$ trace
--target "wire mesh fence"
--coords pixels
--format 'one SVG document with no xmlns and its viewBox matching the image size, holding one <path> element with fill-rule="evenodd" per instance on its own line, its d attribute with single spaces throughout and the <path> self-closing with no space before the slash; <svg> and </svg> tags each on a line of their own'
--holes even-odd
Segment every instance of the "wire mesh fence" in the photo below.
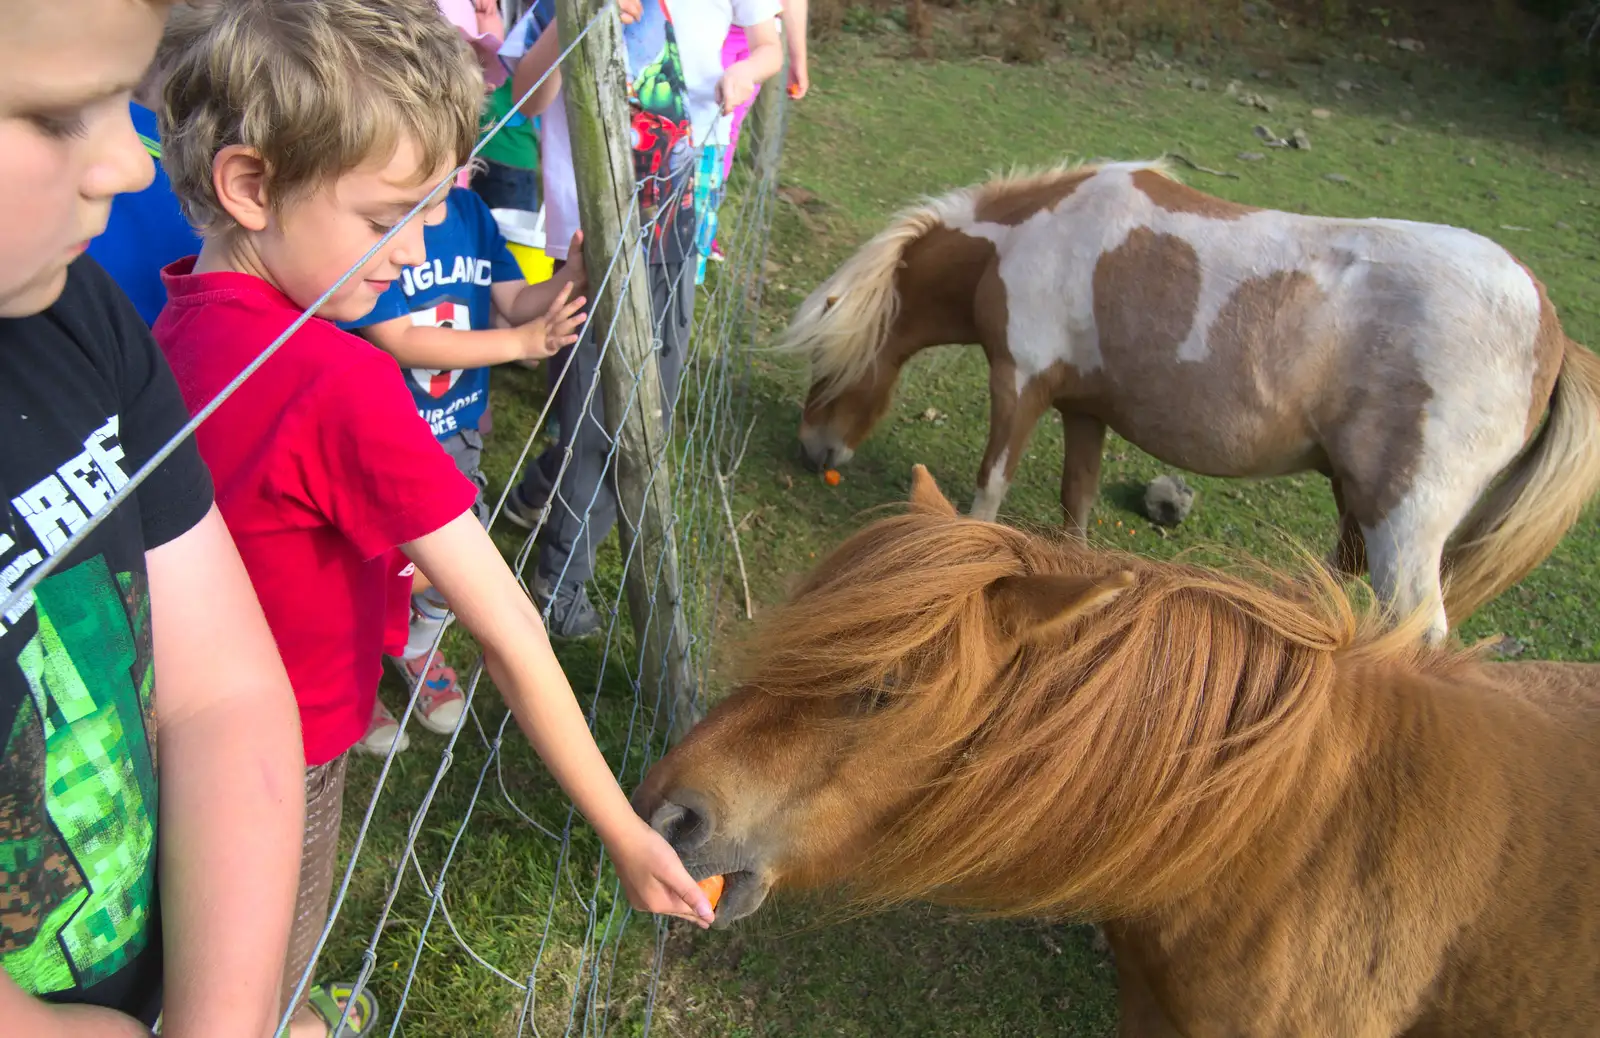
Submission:
<svg viewBox="0 0 1600 1038">
<path fill-rule="evenodd" d="M 707 266 L 700 286 L 693 261 L 652 270 L 649 242 L 693 180 L 680 176 L 632 185 L 633 202 L 652 189 L 663 197 L 652 220 L 641 222 L 637 203 L 590 273 L 590 297 L 622 297 L 648 280 L 654 313 L 648 349 L 626 355 L 622 312 L 596 314 L 570 362 L 550 368 L 548 386 L 514 371 L 494 396 L 497 428 L 515 427 L 484 464 L 499 491 L 489 527 L 524 583 L 545 593 L 546 617 L 563 590 L 584 585 L 602 622 L 598 636 L 557 649 L 593 730 L 625 790 L 634 787 L 714 679 L 716 633 L 749 606 L 731 501 L 751 428 L 748 349 L 754 338 L 777 179 L 776 161 L 737 169 L 720 208 L 718 234 L 724 260 Z M 319 956 L 306 976 L 349 978 L 378 997 L 386 1034 L 647 1035 L 664 1007 L 658 980 L 668 931 L 664 919 L 635 918 L 595 836 L 533 756 L 487 679 L 482 655 L 449 624 L 439 649 L 474 661 L 461 683 L 469 706 L 436 753 L 424 742 L 352 774 L 349 809 L 365 794 L 365 811 L 347 809 L 345 866 Z M 605 539 L 613 523 L 632 533 L 645 524 L 617 490 L 620 431 L 646 405 L 663 411 L 659 459 L 633 497 L 657 508 L 665 542 L 652 553 L 637 535 Z M 509 495 L 539 468 L 533 482 L 549 489 L 527 534 L 504 522 Z M 689 315 L 682 355 L 665 362 L 661 315 L 682 311 Z M 781 89 L 758 130 L 771 157 L 782 137 Z M 615 17 L 609 4 L 575 35 L 563 62 L 605 18 Z M 401 723 L 410 730 L 420 682 L 409 689 Z M 605 478 L 571 478 L 599 457 Z M 639 636 L 657 624 L 670 632 L 664 641 Z M 608 124 L 603 132 L 624 141 L 628 127 Z M 659 377 L 662 401 L 640 391 Z"/>
</svg>

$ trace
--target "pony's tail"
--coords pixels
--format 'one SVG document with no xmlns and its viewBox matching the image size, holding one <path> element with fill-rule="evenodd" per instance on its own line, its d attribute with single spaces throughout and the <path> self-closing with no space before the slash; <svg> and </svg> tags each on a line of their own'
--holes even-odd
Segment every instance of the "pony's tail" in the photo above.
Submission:
<svg viewBox="0 0 1600 1038">
<path fill-rule="evenodd" d="M 1452 627 L 1526 575 L 1552 552 L 1600 486 L 1600 357 L 1568 339 L 1545 424 L 1527 449 L 1507 468 L 1498 484 L 1480 501 L 1459 530 L 1443 561 L 1446 575 L 1445 608 Z"/>
</svg>

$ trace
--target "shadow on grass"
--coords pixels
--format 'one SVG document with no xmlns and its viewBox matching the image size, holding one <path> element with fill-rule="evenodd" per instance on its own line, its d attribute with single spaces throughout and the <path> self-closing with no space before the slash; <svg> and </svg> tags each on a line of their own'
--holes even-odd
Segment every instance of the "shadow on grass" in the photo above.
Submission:
<svg viewBox="0 0 1600 1038">
<path fill-rule="evenodd" d="M 729 932 L 703 934 L 688 928 L 675 930 L 668 943 L 661 1004 L 677 1006 L 681 1025 L 688 1023 L 685 1007 L 725 1006 L 721 1020 L 696 1020 L 684 1033 L 764 1036 L 1043 1035 L 1085 1038 L 1113 1033 L 1116 1019 L 1114 971 L 1107 957 L 1094 949 L 1090 927 L 1015 921 L 978 921 L 921 905 L 867 917 L 845 918 L 816 901 L 784 898 Z"/>
</svg>

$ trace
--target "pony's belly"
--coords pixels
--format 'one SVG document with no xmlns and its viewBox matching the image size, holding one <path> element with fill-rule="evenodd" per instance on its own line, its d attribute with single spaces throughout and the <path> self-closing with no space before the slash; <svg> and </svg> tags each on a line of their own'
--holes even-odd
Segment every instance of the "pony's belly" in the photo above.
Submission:
<svg viewBox="0 0 1600 1038">
<path fill-rule="evenodd" d="M 1184 430 L 1172 435 L 1161 429 L 1147 431 L 1136 427 L 1123 427 L 1112 421 L 1110 427 L 1138 448 L 1165 463 L 1200 475 L 1229 478 L 1263 478 L 1288 475 L 1327 468 L 1326 455 L 1320 445 L 1305 435 L 1286 438 L 1217 436 L 1210 430 Z"/>
</svg>

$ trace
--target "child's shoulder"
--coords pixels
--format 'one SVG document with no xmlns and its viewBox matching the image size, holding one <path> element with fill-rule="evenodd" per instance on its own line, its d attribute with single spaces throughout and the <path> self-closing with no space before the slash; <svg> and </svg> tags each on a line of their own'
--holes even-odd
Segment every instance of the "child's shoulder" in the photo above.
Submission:
<svg viewBox="0 0 1600 1038">
<path fill-rule="evenodd" d="M 498 226 L 492 211 L 486 202 L 475 191 L 466 187 L 456 186 L 451 188 L 446 201 L 450 214 L 477 234 L 493 233 L 498 235 Z"/>
<path fill-rule="evenodd" d="M 455 237 L 457 248 L 464 244 L 468 252 L 478 257 L 511 262 L 510 254 L 506 249 L 506 240 L 494 212 L 482 198 L 470 189 L 458 186 L 452 188 L 447 201 L 455 230 L 451 236 L 465 236 L 466 243 Z"/>
<path fill-rule="evenodd" d="M 196 275 L 186 273 L 188 260 L 171 266 L 166 280 L 171 299 L 154 331 L 169 355 L 195 353 L 203 368 L 235 369 L 265 351 L 299 319 L 302 311 L 261 279 L 244 273 L 222 272 Z M 288 379 L 306 388 L 357 378 L 392 359 L 362 338 L 323 318 L 312 316 L 291 334 L 257 375 L 273 380 Z"/>
</svg>

